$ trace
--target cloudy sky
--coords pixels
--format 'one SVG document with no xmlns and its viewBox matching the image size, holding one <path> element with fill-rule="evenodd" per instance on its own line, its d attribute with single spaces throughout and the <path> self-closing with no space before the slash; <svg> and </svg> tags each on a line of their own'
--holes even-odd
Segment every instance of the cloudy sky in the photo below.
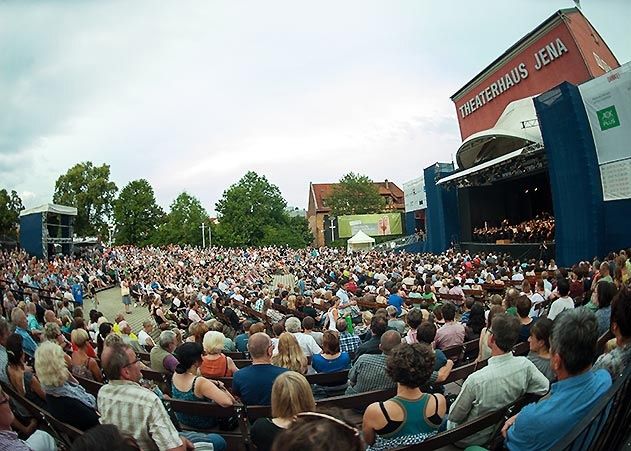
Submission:
<svg viewBox="0 0 631 451">
<path fill-rule="evenodd" d="M 147 178 L 153 186 L 159 203 L 166 208 L 183 189 L 200 198 L 210 212 L 225 189 L 251 169 L 278 185 L 290 205 L 306 207 L 309 182 L 332 182 L 351 170 L 382 181 L 385 177 L 400 184 L 419 175 L 423 168 L 437 161 L 450 161 L 460 142 L 455 110 L 449 96 L 521 37 L 560 8 L 574 6 L 572 0 L 492 0 L 439 2 L 433 0 L 308 2 L 295 0 L 255 2 L 229 1 L 0 1 L 0 188 L 17 189 L 27 207 L 51 201 L 56 178 L 77 162 L 108 163 L 119 189 L 133 179 Z M 630 0 L 582 0 L 583 11 L 623 63 L 631 60 L 631 41 L 627 30 L 631 17 Z"/>
</svg>

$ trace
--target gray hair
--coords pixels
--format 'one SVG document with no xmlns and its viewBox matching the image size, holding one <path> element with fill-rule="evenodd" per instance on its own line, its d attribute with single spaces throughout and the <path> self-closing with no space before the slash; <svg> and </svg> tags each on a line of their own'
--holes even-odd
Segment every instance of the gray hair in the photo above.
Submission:
<svg viewBox="0 0 631 451">
<path fill-rule="evenodd" d="M 175 342 L 176 336 L 176 335 L 173 331 L 169 330 L 162 331 L 159 337 L 159 346 L 164 349 L 166 350 L 170 344 Z"/>
<path fill-rule="evenodd" d="M 559 355 L 568 373 L 572 375 L 577 374 L 589 367 L 592 363 L 596 355 L 596 348 L 598 337 L 598 328 L 596 316 L 590 311 L 584 308 L 577 308 L 563 311 L 554 321 L 550 342 L 551 344 L 550 348 L 551 352 Z"/>
<path fill-rule="evenodd" d="M 288 332 L 292 333 L 296 333 L 301 331 L 301 323 L 299 319 L 295 317 L 291 317 L 286 319 L 285 324 L 285 330 Z"/>
<path fill-rule="evenodd" d="M 130 364 L 127 350 L 132 348 L 128 345 L 121 342 L 113 343 L 107 350 L 103 352 L 102 366 L 106 376 L 110 380 L 121 380 L 121 370 Z"/>
</svg>

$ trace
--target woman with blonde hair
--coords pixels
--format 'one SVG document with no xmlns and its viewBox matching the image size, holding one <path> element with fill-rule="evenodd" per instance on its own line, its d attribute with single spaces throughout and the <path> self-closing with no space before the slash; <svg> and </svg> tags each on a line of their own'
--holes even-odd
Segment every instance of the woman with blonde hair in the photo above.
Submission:
<svg viewBox="0 0 631 451">
<path fill-rule="evenodd" d="M 199 369 L 201 375 L 208 378 L 230 377 L 238 370 L 232 359 L 226 356 L 222 351 L 224 347 L 225 337 L 223 333 L 216 331 L 209 331 L 205 333 L 203 340 L 203 346 L 205 354 L 201 365 Z"/>
<path fill-rule="evenodd" d="M 71 371 L 73 375 L 103 383 L 103 379 L 101 371 L 96 360 L 88 355 L 87 348 L 89 341 L 89 336 L 87 331 L 83 329 L 74 329 L 71 334 L 71 341 L 76 348 L 71 357 Z"/>
<path fill-rule="evenodd" d="M 207 324 L 203 322 L 197 322 L 193 323 L 189 326 L 189 335 L 186 340 L 186 342 L 194 342 L 202 345 L 205 334 L 210 330 Z"/>
<path fill-rule="evenodd" d="M 43 390 L 46 394 L 47 409 L 54 417 L 83 431 L 99 424 L 99 419 L 96 409 L 96 399 L 82 387 L 70 373 L 65 363 L 63 350 L 57 345 L 51 342 L 43 342 L 35 352 L 35 369 Z"/>
<path fill-rule="evenodd" d="M 251 437 L 258 451 L 269 451 L 277 434 L 286 429 L 292 424 L 297 414 L 305 412 L 315 411 L 315 402 L 310 385 L 304 376 L 294 371 L 288 371 L 279 375 L 275 380 L 272 388 L 271 401 L 272 418 L 260 418 L 256 420 L 251 429 Z"/>
<path fill-rule="evenodd" d="M 283 332 L 279 337 L 278 346 L 278 353 L 272 357 L 272 364 L 281 367 L 304 374 L 306 374 L 308 364 L 307 359 L 295 336 L 291 333 L 287 332 Z"/>
</svg>

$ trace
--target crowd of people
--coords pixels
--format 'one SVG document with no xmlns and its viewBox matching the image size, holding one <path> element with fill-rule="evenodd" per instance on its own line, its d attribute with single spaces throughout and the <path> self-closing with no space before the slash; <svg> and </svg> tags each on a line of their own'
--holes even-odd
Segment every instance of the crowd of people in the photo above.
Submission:
<svg viewBox="0 0 631 451">
<path fill-rule="evenodd" d="M 54 417 L 85 432 L 72 449 L 109 449 L 110 443 L 120 443 L 120 449 L 226 449 L 222 434 L 197 431 L 235 427 L 230 418 L 213 418 L 176 412 L 177 422 L 187 427 L 179 433 L 162 401 L 167 398 L 212 403 L 227 407 L 239 404 L 271 406 L 271 417 L 258 419 L 250 428 L 251 439 L 260 451 L 334 448 L 384 450 L 417 443 L 513 403 L 527 395 L 543 399 L 528 405 L 505 423 L 502 432 L 507 449 L 548 449 L 583 418 L 626 368 L 631 354 L 631 263 L 623 250 L 602 260 L 579 262 L 571 268 L 558 268 L 553 261 L 521 261 L 502 255 L 447 252 L 441 254 L 347 253 L 334 249 L 252 248 L 248 249 L 140 248 L 126 246 L 96 251 L 83 258 L 57 257 L 46 263 L 18 251 L 0 253 L 0 285 L 4 318 L 0 318 L 0 380 L 4 387 L 50 412 Z M 0 401 L 0 448 L 46 450 L 55 449 L 54 440 L 3 390 Z M 355 395 L 377 390 L 393 390 L 395 397 L 367 406 L 359 429 L 340 413 L 318 411 L 317 400 L 337 395 Z M 443 386 L 459 359 L 478 362 L 481 367 L 467 378 L 456 396 Z M 109 287 L 120 290 L 121 313 L 110 320 L 99 312 L 98 290 Z M 332 385 L 310 385 L 307 378 L 311 373 L 345 373 L 349 377 Z M 140 330 L 133 331 L 125 313 L 145 308 L 147 319 Z M 492 431 L 482 429 L 456 445 L 487 445 Z M 476 342 L 476 354 L 449 359 L 445 351 Z M 161 386 L 142 378 L 147 369 L 167 375 L 169 386 Z M 613 335 L 604 354 L 597 355 L 596 339 L 608 331 Z M 83 388 L 85 379 L 102 385 L 96 398 Z M 530 343 L 528 356 L 515 356 L 512 350 L 521 342 Z M 248 365 L 235 365 L 237 351 L 248 357 Z"/>
<path fill-rule="evenodd" d="M 532 219 L 524 221 L 516 225 L 510 224 L 508 220 L 504 219 L 499 226 L 489 226 L 485 224 L 485 227 L 474 228 L 472 235 L 473 241 L 483 243 L 495 243 L 501 240 L 506 240 L 515 243 L 541 243 L 554 241 L 555 231 L 555 221 L 553 217 L 548 214 L 541 214 Z"/>
</svg>

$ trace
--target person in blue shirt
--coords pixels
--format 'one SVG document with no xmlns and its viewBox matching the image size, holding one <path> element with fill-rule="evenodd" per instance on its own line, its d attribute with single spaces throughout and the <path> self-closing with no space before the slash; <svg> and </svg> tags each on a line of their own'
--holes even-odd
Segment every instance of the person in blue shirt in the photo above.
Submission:
<svg viewBox="0 0 631 451">
<path fill-rule="evenodd" d="M 550 395 L 536 403 L 530 404 L 523 408 L 520 413 L 507 420 L 502 430 L 505 439 L 505 446 L 510 450 L 532 450 L 551 449 L 582 420 L 612 385 L 611 377 L 606 370 L 590 371 L 596 354 L 596 344 L 598 337 L 598 326 L 596 316 L 586 309 L 568 309 L 560 314 L 554 321 L 551 339 L 551 366 L 559 381 L 551 385 Z"/>
<path fill-rule="evenodd" d="M 234 374 L 232 386 L 234 394 L 238 396 L 245 405 L 271 405 L 271 392 L 273 384 L 277 376 L 288 370 L 271 364 L 271 360 L 273 352 L 273 347 L 270 336 L 262 332 L 253 334 L 249 339 L 248 347 L 252 360 L 251 365 L 241 369 Z"/>
<path fill-rule="evenodd" d="M 78 283 L 76 283 L 72 285 L 71 289 L 75 302 L 80 306 L 84 305 L 83 304 L 83 291 L 82 286 Z"/>
<path fill-rule="evenodd" d="M 328 373 L 337 372 L 349 369 L 351 365 L 351 359 L 348 352 L 340 352 L 340 346 L 339 335 L 336 331 L 326 330 L 323 335 L 322 340 L 322 354 L 314 354 L 312 357 L 312 368 L 318 373 Z"/>
<path fill-rule="evenodd" d="M 388 300 L 388 305 L 390 305 L 394 306 L 397 310 L 397 314 L 401 314 L 402 310 L 402 305 L 404 304 L 404 300 L 403 298 L 404 294 L 403 289 L 399 288 L 396 293 L 393 293 L 389 295 Z"/>
<path fill-rule="evenodd" d="M 18 307 L 14 307 L 11 313 L 11 321 L 15 326 L 15 333 L 20 335 L 23 340 L 23 348 L 25 353 L 32 357 L 33 357 L 38 346 L 38 345 L 32 337 L 27 330 L 28 326 L 27 317 L 24 311 Z"/>
<path fill-rule="evenodd" d="M 241 352 L 245 352 L 247 351 L 249 336 L 249 330 L 251 326 L 252 322 L 248 320 L 245 320 L 242 325 L 244 332 L 236 336 L 234 340 L 237 351 Z"/>
</svg>

